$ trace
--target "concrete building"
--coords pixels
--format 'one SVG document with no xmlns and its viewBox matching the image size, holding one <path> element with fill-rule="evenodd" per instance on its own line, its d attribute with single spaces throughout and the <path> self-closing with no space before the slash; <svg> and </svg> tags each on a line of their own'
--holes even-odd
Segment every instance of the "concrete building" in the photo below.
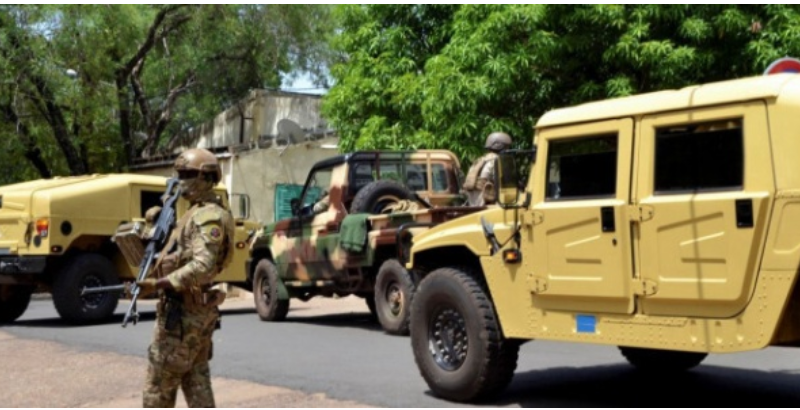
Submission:
<svg viewBox="0 0 800 410">
<path fill-rule="evenodd" d="M 208 149 L 216 154 L 222 167 L 223 181 L 235 201 L 238 193 L 250 197 L 251 219 L 263 223 L 275 220 L 276 206 L 285 213 L 283 202 L 276 204 L 276 193 L 287 192 L 294 185 L 302 185 L 311 166 L 318 161 L 338 154 L 338 137 L 320 115 L 321 96 L 277 91 L 255 90 L 238 104 L 218 115 L 214 120 L 200 126 L 184 137 L 166 154 L 138 160 L 133 168 L 132 172 L 162 175 L 171 175 L 173 162 L 176 156 L 185 149 L 196 147 Z"/>
</svg>

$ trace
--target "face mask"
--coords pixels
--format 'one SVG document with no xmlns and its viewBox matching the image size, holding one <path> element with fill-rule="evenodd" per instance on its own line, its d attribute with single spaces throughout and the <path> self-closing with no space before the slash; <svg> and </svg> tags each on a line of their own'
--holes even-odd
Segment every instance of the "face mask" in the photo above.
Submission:
<svg viewBox="0 0 800 410">
<path fill-rule="evenodd" d="M 180 180 L 179 185 L 182 197 L 192 202 L 196 200 L 213 188 L 213 184 L 212 183 L 201 178 L 192 178 L 190 179 Z"/>
</svg>

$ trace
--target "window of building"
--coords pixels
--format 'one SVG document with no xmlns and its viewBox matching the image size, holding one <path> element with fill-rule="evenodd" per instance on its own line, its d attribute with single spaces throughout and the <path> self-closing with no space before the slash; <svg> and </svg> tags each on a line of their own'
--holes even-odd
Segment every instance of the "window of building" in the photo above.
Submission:
<svg viewBox="0 0 800 410">
<path fill-rule="evenodd" d="M 734 190 L 743 188 L 744 170 L 743 131 L 741 119 L 660 128 L 656 131 L 655 142 L 655 192 L 661 194 L 723 190 Z"/>
</svg>

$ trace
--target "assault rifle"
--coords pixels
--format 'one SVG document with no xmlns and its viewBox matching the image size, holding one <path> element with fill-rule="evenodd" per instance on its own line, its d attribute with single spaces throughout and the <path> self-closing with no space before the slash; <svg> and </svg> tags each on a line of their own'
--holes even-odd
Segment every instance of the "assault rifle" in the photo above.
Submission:
<svg viewBox="0 0 800 410">
<path fill-rule="evenodd" d="M 144 251 L 143 257 L 140 263 L 137 281 L 145 280 L 158 257 L 161 251 L 169 252 L 171 250 L 163 249 L 176 222 L 176 215 L 175 204 L 181 193 L 177 178 L 170 178 L 167 182 L 167 187 L 164 195 L 163 206 L 156 221 L 151 238 Z M 138 322 L 139 316 L 136 305 L 141 288 L 134 282 L 130 284 L 89 288 L 83 288 L 81 296 L 88 294 L 130 290 L 132 297 L 131 302 L 122 322 L 122 327 L 126 327 L 129 321 L 133 320 L 134 325 Z"/>
</svg>

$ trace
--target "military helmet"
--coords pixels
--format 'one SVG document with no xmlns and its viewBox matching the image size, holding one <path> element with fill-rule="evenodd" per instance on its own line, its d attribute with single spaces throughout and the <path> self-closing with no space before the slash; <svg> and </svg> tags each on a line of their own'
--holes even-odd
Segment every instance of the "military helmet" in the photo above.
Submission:
<svg viewBox="0 0 800 410">
<path fill-rule="evenodd" d="M 216 184 L 221 180 L 221 170 L 215 155 L 206 149 L 196 148 L 187 150 L 180 154 L 175 161 L 174 167 L 178 175 L 179 179 L 190 179 L 199 176 L 201 173 L 205 179 Z"/>
<path fill-rule="evenodd" d="M 498 152 L 502 151 L 510 147 L 512 143 L 511 137 L 507 134 L 503 132 L 493 132 L 487 136 L 485 144 L 485 148 L 493 151 Z"/>
</svg>

